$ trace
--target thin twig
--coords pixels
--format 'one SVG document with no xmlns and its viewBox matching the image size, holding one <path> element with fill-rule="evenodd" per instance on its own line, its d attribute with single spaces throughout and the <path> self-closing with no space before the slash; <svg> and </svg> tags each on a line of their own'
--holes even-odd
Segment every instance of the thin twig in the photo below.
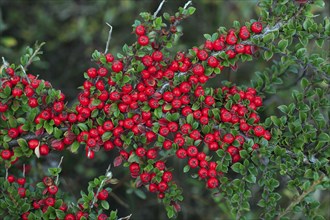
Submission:
<svg viewBox="0 0 330 220">
<path fill-rule="evenodd" d="M 157 16 L 157 14 L 158 14 L 162 7 L 165 2 L 165 0 L 163 0 L 159 5 L 156 11 L 154 12 L 153 17 L 154 18 L 158 17 Z"/>
<path fill-rule="evenodd" d="M 129 220 L 132 215 L 131 213 L 129 216 L 124 217 L 117 219 L 120 220 Z"/>
<path fill-rule="evenodd" d="M 23 177 L 25 177 L 26 167 L 25 166 L 25 162 L 23 165 Z"/>
<path fill-rule="evenodd" d="M 9 67 L 9 63 L 6 61 L 4 57 L 2 57 L 3 66 L 7 69 Z"/>
<path fill-rule="evenodd" d="M 21 65 L 19 66 L 21 67 L 23 74 L 24 72 L 24 75 L 30 85 L 30 79 L 29 79 L 23 66 Z"/>
<path fill-rule="evenodd" d="M 184 6 L 183 9 L 187 9 L 187 8 L 191 3 L 192 5 L 192 1 L 188 1 Z"/>
<path fill-rule="evenodd" d="M 105 176 L 106 178 L 101 181 L 103 182 L 101 182 L 99 187 L 98 188 L 97 192 L 94 196 L 93 201 L 91 205 L 91 210 L 94 206 L 94 205 L 97 201 L 97 197 L 103 187 L 104 183 L 110 179 L 112 178 L 112 172 L 110 170 L 111 168 L 111 164 L 109 164 L 108 168 L 107 168 Z"/>
<path fill-rule="evenodd" d="M 62 156 L 58 165 L 58 167 L 59 169 L 61 165 L 63 161 L 63 159 L 65 157 Z M 58 174 L 56 177 L 55 184 L 57 185 L 58 184 L 59 176 Z"/>
<path fill-rule="evenodd" d="M 8 177 L 8 168 L 6 166 L 5 172 L 6 170 L 6 175 L 5 176 L 7 181 Z"/>
<path fill-rule="evenodd" d="M 104 54 L 106 54 L 108 51 L 109 44 L 111 39 L 112 31 L 113 27 L 108 23 L 106 21 L 106 23 L 110 28 L 107 41 L 106 44 L 106 46 Z"/>
<path fill-rule="evenodd" d="M 169 85 L 169 83 L 165 83 L 161 88 L 159 91 L 159 93 L 163 94 L 165 90 Z"/>
<path fill-rule="evenodd" d="M 112 192 L 110 192 L 109 195 L 110 196 L 115 200 L 121 205 L 126 208 L 129 208 L 129 205 L 126 203 L 114 193 Z"/>
</svg>

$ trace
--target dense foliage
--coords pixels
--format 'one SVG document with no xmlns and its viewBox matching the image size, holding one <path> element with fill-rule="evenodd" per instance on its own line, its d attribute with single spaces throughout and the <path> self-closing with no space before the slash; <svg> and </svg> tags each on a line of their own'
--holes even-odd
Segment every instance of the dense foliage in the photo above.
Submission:
<svg viewBox="0 0 330 220">
<path fill-rule="evenodd" d="M 212 192 L 206 195 L 218 206 L 223 218 L 250 219 L 257 218 L 272 219 L 299 218 L 324 219 L 328 217 L 321 203 L 329 203 L 329 195 L 320 192 L 329 192 L 329 73 L 330 67 L 328 56 L 330 21 L 326 17 L 321 20 L 314 14 L 315 8 L 324 7 L 324 1 L 265 1 L 258 2 L 260 18 L 244 22 L 234 21 L 231 28 L 220 27 L 214 34 L 204 34 L 205 39 L 202 44 L 183 51 L 177 51 L 175 45 L 183 34 L 180 24 L 196 11 L 189 1 L 172 15 L 165 13 L 159 16 L 164 0 L 153 13 L 141 12 L 141 20 L 134 21 L 132 35 L 136 37 L 135 43 L 123 45 L 121 53 L 114 55 L 108 52 L 108 45 L 112 40 L 113 29 L 111 25 L 105 51 L 94 51 L 92 58 L 94 65 L 86 69 L 82 85 L 74 103 L 68 103 L 63 93 L 28 70 L 32 63 L 39 60 L 43 43 L 27 48 L 18 65 L 10 64 L 4 57 L 1 69 L 0 114 L 1 177 L 0 214 L 5 219 L 19 218 L 26 219 L 118 219 L 118 214 L 109 201 L 110 196 L 123 206 L 128 206 L 112 191 L 118 184 L 128 182 L 125 176 L 116 175 L 114 170 L 121 165 L 127 169 L 130 177 L 127 191 L 147 200 L 155 194 L 164 205 L 168 217 L 172 218 L 189 211 L 189 207 L 181 206 L 190 191 L 198 189 L 203 196 L 190 203 L 200 203 L 206 190 Z M 110 165 L 104 174 L 89 182 L 86 190 L 80 188 L 79 182 L 75 182 L 74 188 L 79 188 L 81 198 L 74 200 L 68 191 L 71 185 L 62 180 L 62 165 L 70 152 L 94 160 L 107 161 Z M 243 64 L 255 60 L 271 63 L 270 67 L 254 72 L 250 84 L 236 85 L 230 77 L 220 84 L 213 82 L 223 80 L 219 76 L 228 69 L 232 70 L 231 75 L 235 75 Z M 130 215 L 120 219 L 130 219 Z"/>
</svg>

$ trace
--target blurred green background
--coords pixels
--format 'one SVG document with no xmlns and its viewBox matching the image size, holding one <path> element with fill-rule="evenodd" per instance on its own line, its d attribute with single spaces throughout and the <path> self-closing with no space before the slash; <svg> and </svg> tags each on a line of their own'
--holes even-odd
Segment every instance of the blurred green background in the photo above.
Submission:
<svg viewBox="0 0 330 220">
<path fill-rule="evenodd" d="M 139 13 L 144 11 L 155 12 L 161 0 L 119 0 L 115 1 L 99 0 L 0 0 L 0 57 L 4 57 L 9 63 L 19 63 L 19 59 L 26 46 L 33 46 L 36 41 L 46 42 L 41 62 L 37 62 L 30 66 L 29 72 L 37 75 L 51 82 L 55 88 L 62 90 L 68 98 L 68 102 L 72 102 L 78 93 L 77 87 L 84 81 L 83 72 L 92 65 L 91 54 L 95 49 L 104 51 L 109 30 L 105 23 L 110 23 L 113 27 L 109 51 L 114 54 L 121 51 L 122 45 L 133 43 L 132 26 L 135 19 L 139 19 Z M 234 20 L 243 22 L 258 18 L 257 0 L 194 0 L 192 5 L 198 9 L 194 15 L 180 24 L 184 34 L 175 49 L 184 50 L 203 43 L 205 39 L 202 34 L 213 33 L 220 26 L 231 27 Z M 128 173 L 122 168 L 113 169 L 114 177 L 120 180 L 118 184 L 113 186 L 114 190 L 110 200 L 110 208 L 119 210 L 119 216 L 123 216 L 133 213 L 133 219 L 166 219 L 165 209 L 158 203 L 154 195 L 147 194 L 147 199 L 143 199 L 145 195 L 143 191 L 131 189 L 132 183 Z M 180 186 L 184 189 L 185 200 L 182 205 L 183 211 L 180 215 L 179 219 L 230 219 L 228 207 L 214 200 L 201 183 L 181 174 L 175 177 Z M 87 186 L 87 182 L 97 176 L 102 175 L 115 156 L 111 153 L 98 153 L 95 159 L 91 161 L 80 155 L 66 154 L 64 160 L 62 178 L 62 188 L 78 198 L 80 190 Z M 222 74 L 221 79 L 230 79 L 239 84 L 248 84 L 255 70 L 261 70 L 271 64 L 261 61 L 254 61 L 249 63 L 242 64 L 235 74 L 229 68 Z M 175 0 L 167 0 L 162 9 L 161 13 L 166 12 L 173 14 L 179 6 L 183 6 L 187 1 Z M 57 155 L 32 166 L 44 170 L 41 165 L 56 166 L 58 161 Z M 175 168 L 182 169 L 183 165 L 177 161 L 173 161 Z M 329 13 L 328 8 L 318 12 L 324 15 Z M 258 212 L 257 206 L 252 202 L 252 208 Z M 271 114 L 273 111 L 265 112 L 264 116 Z M 281 103 L 272 103 L 275 107 Z M 252 212 L 249 219 L 253 218 Z M 326 210 L 326 204 L 322 207 Z"/>
</svg>

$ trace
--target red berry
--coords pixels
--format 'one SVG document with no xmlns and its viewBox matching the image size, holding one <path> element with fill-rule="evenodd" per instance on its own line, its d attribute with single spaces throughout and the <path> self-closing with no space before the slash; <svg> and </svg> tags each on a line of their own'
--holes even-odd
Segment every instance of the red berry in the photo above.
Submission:
<svg viewBox="0 0 330 220">
<path fill-rule="evenodd" d="M 192 168 L 196 168 L 197 167 L 199 163 L 198 159 L 194 158 L 190 158 L 188 162 L 188 165 Z"/>
<path fill-rule="evenodd" d="M 236 56 L 236 54 L 233 50 L 229 49 L 231 50 L 227 50 L 226 53 L 227 54 L 229 59 L 235 58 Z"/>
<path fill-rule="evenodd" d="M 184 159 L 187 155 L 187 153 L 185 149 L 181 148 L 177 150 L 176 153 L 177 157 L 181 159 Z"/>
<path fill-rule="evenodd" d="M 203 179 L 207 177 L 208 176 L 208 172 L 207 169 L 203 168 L 201 168 L 200 170 L 199 168 L 198 174 L 201 179 Z"/>
<path fill-rule="evenodd" d="M 243 40 L 247 40 L 250 36 L 250 32 L 248 30 L 246 26 L 242 26 L 240 29 L 239 33 L 239 37 Z"/>
<path fill-rule="evenodd" d="M 236 35 L 232 32 L 231 32 L 227 35 L 226 39 L 226 43 L 230 45 L 235 45 L 237 43 L 237 39 Z"/>
<path fill-rule="evenodd" d="M 24 178 L 19 178 L 18 177 L 17 182 L 19 185 L 24 186 L 25 182 L 26 184 L 26 179 Z"/>
<path fill-rule="evenodd" d="M 19 187 L 18 189 L 18 193 L 21 198 L 24 198 L 26 195 L 26 189 L 22 187 Z"/>
<path fill-rule="evenodd" d="M 109 194 L 107 190 L 103 189 L 98 193 L 97 198 L 100 200 L 106 200 L 107 199 Z"/>
<path fill-rule="evenodd" d="M 97 71 L 96 68 L 89 68 L 87 71 L 87 75 L 91 78 L 96 78 L 98 74 L 97 75 Z"/>
<path fill-rule="evenodd" d="M 147 158 L 150 159 L 155 159 L 156 158 L 158 154 L 156 149 L 149 149 L 146 153 Z"/>
<path fill-rule="evenodd" d="M 208 53 L 204 50 L 200 50 L 197 52 L 197 56 L 199 60 L 203 61 L 207 59 L 208 57 Z"/>
<path fill-rule="evenodd" d="M 219 64 L 220 62 L 217 60 L 218 59 L 213 56 L 210 56 L 208 60 L 208 65 L 213 68 L 217 67 Z"/>
<path fill-rule="evenodd" d="M 235 50 L 237 54 L 241 54 L 245 52 L 245 46 L 242 44 L 236 44 L 235 46 Z"/>
<path fill-rule="evenodd" d="M 113 62 L 112 65 L 112 71 L 117 73 L 123 70 L 123 63 L 120 61 L 117 60 Z"/>
<path fill-rule="evenodd" d="M 97 220 L 107 220 L 108 218 L 108 216 L 106 214 L 102 213 L 98 215 Z"/>
<path fill-rule="evenodd" d="M 22 220 L 27 220 L 30 218 L 28 218 L 30 214 L 30 212 L 26 212 L 21 215 Z"/>
<path fill-rule="evenodd" d="M 227 151 L 232 157 L 237 154 L 238 154 L 239 151 L 238 148 L 237 148 L 233 146 L 229 146 L 227 149 Z"/>
<path fill-rule="evenodd" d="M 149 173 L 144 173 L 146 172 L 140 174 L 140 178 L 143 183 L 147 183 L 150 182 L 151 178 Z"/>
<path fill-rule="evenodd" d="M 149 44 L 149 38 L 147 36 L 143 35 L 138 37 L 138 42 L 137 40 L 138 44 L 140 44 L 141 46 L 145 46 Z"/>
<path fill-rule="evenodd" d="M 48 186 L 47 191 L 48 189 L 49 194 L 54 195 L 58 192 L 58 187 L 55 185 L 50 185 L 52 186 Z"/>
<path fill-rule="evenodd" d="M 214 41 L 213 44 L 213 48 L 215 51 L 219 51 L 223 50 L 226 46 L 224 42 L 224 40 L 218 39 Z"/>
<path fill-rule="evenodd" d="M 29 140 L 28 143 L 29 148 L 33 150 L 37 147 L 39 146 L 40 142 L 36 139 L 31 139 L 33 140 Z"/>
<path fill-rule="evenodd" d="M 13 139 L 17 137 L 18 137 L 19 133 L 19 130 L 16 128 L 10 128 L 8 131 L 8 136 L 12 138 Z"/>
<path fill-rule="evenodd" d="M 64 220 L 76 220 L 76 219 L 75 215 L 74 215 L 70 213 L 68 214 L 66 214 Z"/>
<path fill-rule="evenodd" d="M 153 193 L 158 191 L 158 187 L 155 183 L 151 183 L 149 186 L 149 191 Z"/>
<path fill-rule="evenodd" d="M 265 130 L 262 126 L 258 125 L 259 126 L 254 127 L 254 132 L 257 137 L 263 136 L 265 134 Z"/>
<path fill-rule="evenodd" d="M 167 190 L 168 186 L 168 184 L 167 183 L 162 181 L 162 183 L 161 181 L 158 185 L 158 190 L 161 192 L 163 192 Z"/>
<path fill-rule="evenodd" d="M 251 31 L 257 34 L 262 32 L 263 28 L 261 22 L 254 22 L 251 26 Z"/>
<path fill-rule="evenodd" d="M 16 178 L 15 179 L 14 175 L 8 175 L 7 180 L 10 184 L 11 183 L 15 182 Z"/>
<path fill-rule="evenodd" d="M 8 149 L 6 149 L 2 151 L 1 154 L 1 158 L 4 160 L 9 160 L 12 156 L 12 152 Z"/>
<path fill-rule="evenodd" d="M 43 144 L 39 147 L 39 149 L 40 155 L 44 156 L 48 155 L 50 150 L 48 146 L 49 145 Z"/>
<path fill-rule="evenodd" d="M 158 62 L 162 61 L 163 57 L 163 53 L 160 51 L 154 51 L 152 54 L 152 59 L 157 62 Z"/>
<path fill-rule="evenodd" d="M 208 179 L 207 183 L 207 187 L 211 189 L 216 188 L 219 186 L 219 182 L 218 179 L 217 179 L 213 177 L 212 177 Z"/>
<path fill-rule="evenodd" d="M 138 25 L 135 29 L 135 33 L 138 35 L 144 35 L 145 33 L 145 27 L 142 25 Z"/>
<path fill-rule="evenodd" d="M 113 55 L 109 53 L 110 54 L 107 54 L 105 55 L 107 63 L 108 62 L 112 62 L 114 60 L 114 56 Z"/>
<path fill-rule="evenodd" d="M 190 157 L 196 157 L 198 153 L 198 150 L 196 146 L 189 146 L 187 149 L 187 155 Z"/>
<path fill-rule="evenodd" d="M 223 142 L 228 143 L 226 144 L 231 144 L 234 140 L 234 136 L 230 133 L 226 133 L 228 134 L 225 134 L 223 138 Z"/>
</svg>

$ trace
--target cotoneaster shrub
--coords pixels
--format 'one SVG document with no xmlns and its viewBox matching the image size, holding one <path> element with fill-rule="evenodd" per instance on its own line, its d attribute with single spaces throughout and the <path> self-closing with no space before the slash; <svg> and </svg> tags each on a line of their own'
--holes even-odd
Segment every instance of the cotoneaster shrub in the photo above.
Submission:
<svg viewBox="0 0 330 220">
<path fill-rule="evenodd" d="M 105 53 L 95 51 L 92 56 L 94 63 L 84 74 L 85 80 L 75 103 L 67 103 L 64 94 L 27 70 L 32 62 L 39 60 L 42 44 L 27 49 L 19 64 L 9 64 L 4 57 L 1 69 L 0 112 L 1 177 L 0 214 L 5 219 L 129 219 L 130 216 L 119 218 L 107 200 L 111 191 L 111 185 L 116 183 L 111 170 L 120 165 L 127 167 L 135 186 L 158 197 L 164 205 L 169 218 L 174 218 L 181 210 L 180 203 L 184 199 L 180 185 L 173 177 L 173 173 L 189 173 L 191 177 L 204 183 L 206 190 L 211 190 L 216 203 L 225 205 L 229 213 L 223 214 L 224 218 L 249 219 L 253 218 L 272 219 L 299 218 L 326 219 L 318 213 L 319 199 L 312 196 L 315 190 L 329 190 L 329 61 L 326 54 L 316 53 L 309 46 L 315 44 L 324 50 L 328 45 L 330 26 L 329 19 L 325 18 L 319 24 L 314 20 L 313 7 L 324 7 L 324 1 L 260 1 L 260 18 L 250 20 L 243 24 L 234 21 L 232 28 L 220 27 L 214 34 L 205 34 L 205 43 L 184 51 L 173 52 L 174 44 L 182 34 L 178 26 L 180 22 L 193 14 L 195 10 L 189 1 L 173 15 L 165 14 L 158 16 L 164 0 L 155 13 L 141 13 L 141 20 L 135 20 L 132 34 L 136 36 L 136 43 L 124 45 L 122 53 L 115 56 L 107 51 L 112 29 L 111 25 Z M 82 150 L 90 160 L 103 151 L 112 151 L 116 156 L 104 175 L 95 178 L 77 201 L 69 201 L 69 193 L 61 190 L 61 165 L 63 157 L 56 167 L 49 168 L 47 175 L 38 179 L 29 175 L 28 164 L 52 154 L 63 154 L 66 150 L 75 153 Z M 259 58 L 272 63 L 271 67 L 256 73 L 249 86 L 236 85 L 229 81 L 223 82 L 221 87 L 213 88 L 205 83 L 214 80 L 226 68 L 238 69 L 242 62 L 252 61 Z M 265 119 L 259 117 L 265 106 L 263 99 L 277 93 L 285 84 L 284 80 L 287 75 L 296 73 L 291 92 L 291 103 L 277 107 L 281 112 L 280 116 L 273 115 Z M 279 202 L 286 194 L 289 190 L 295 195 L 284 208 Z M 171 158 L 184 164 L 183 171 L 174 170 L 169 164 Z"/>
</svg>

